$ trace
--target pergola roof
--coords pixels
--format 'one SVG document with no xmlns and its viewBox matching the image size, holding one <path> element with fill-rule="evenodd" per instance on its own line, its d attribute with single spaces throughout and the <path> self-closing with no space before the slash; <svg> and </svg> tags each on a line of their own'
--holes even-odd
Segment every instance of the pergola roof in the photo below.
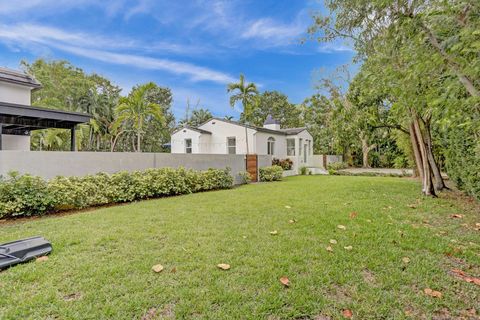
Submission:
<svg viewBox="0 0 480 320">
<path fill-rule="evenodd" d="M 10 134 L 23 135 L 28 134 L 33 130 L 52 128 L 72 129 L 78 124 L 84 123 L 89 121 L 91 116 L 83 113 L 71 112 L 22 105 L 3 102 L 0 102 L 0 124 L 2 127 L 2 132 L 5 134 Z"/>
</svg>

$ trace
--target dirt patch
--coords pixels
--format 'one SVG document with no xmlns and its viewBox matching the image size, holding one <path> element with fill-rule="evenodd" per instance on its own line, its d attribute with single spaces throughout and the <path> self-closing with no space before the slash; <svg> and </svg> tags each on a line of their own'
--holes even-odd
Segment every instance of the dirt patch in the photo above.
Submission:
<svg viewBox="0 0 480 320">
<path fill-rule="evenodd" d="M 373 272 L 367 269 L 364 269 L 362 272 L 362 276 L 365 282 L 368 284 L 372 285 L 376 285 L 376 278 Z"/>
<path fill-rule="evenodd" d="M 77 293 L 73 293 L 63 296 L 63 300 L 66 301 L 75 301 L 81 299 L 82 296 L 81 293 L 75 292 Z"/>
</svg>

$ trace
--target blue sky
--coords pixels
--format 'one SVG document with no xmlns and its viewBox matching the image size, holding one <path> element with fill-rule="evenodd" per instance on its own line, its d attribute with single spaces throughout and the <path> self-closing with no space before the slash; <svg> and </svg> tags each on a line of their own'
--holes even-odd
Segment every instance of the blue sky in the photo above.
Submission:
<svg viewBox="0 0 480 320">
<path fill-rule="evenodd" d="M 240 73 L 244 73 L 248 81 L 256 82 L 260 90 L 278 90 L 288 95 L 292 103 L 299 103 L 314 92 L 315 71 L 321 69 L 331 70 L 336 67 L 350 62 L 354 53 L 348 46 L 340 42 L 325 44 L 313 42 L 301 43 L 311 22 L 312 11 L 323 10 L 321 2 L 309 0 L 245 0 L 241 1 L 199 0 L 114 0 L 110 1 L 90 0 L 24 0 L 20 1 L 0 0 L 0 66 L 18 68 L 21 59 L 32 61 L 40 57 L 48 59 L 65 59 L 88 72 L 95 72 L 107 77 L 123 88 L 123 94 L 127 94 L 134 84 L 154 81 L 159 85 L 171 88 L 174 95 L 174 112 L 178 118 L 184 115 L 187 97 L 193 104 L 200 98 L 200 106 L 208 108 L 216 116 L 232 115 L 237 118 L 240 111 L 229 108 L 226 84 L 237 80 Z"/>
</svg>

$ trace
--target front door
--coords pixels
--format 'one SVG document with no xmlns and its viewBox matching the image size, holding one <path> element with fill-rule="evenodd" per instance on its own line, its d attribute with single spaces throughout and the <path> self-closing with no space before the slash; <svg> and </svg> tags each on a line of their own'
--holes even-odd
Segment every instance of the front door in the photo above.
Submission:
<svg viewBox="0 0 480 320">
<path fill-rule="evenodd" d="M 304 163 L 307 163 L 307 154 L 309 151 L 307 148 L 307 144 L 304 144 L 304 150 L 303 148 L 304 154 Z"/>
</svg>

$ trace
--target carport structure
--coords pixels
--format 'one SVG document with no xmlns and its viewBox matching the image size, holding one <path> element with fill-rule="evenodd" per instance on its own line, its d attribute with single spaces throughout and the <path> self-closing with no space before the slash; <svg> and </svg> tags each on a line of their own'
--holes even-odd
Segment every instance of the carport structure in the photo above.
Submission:
<svg viewBox="0 0 480 320">
<path fill-rule="evenodd" d="M 0 102 L 0 150 L 2 150 L 2 134 L 17 135 L 30 135 L 31 131 L 42 129 L 54 128 L 71 130 L 71 151 L 76 151 L 76 144 L 75 131 L 78 124 L 86 123 L 90 120 L 91 116 L 87 114 L 74 112 L 70 112 L 50 109 L 10 103 L 4 102 Z"/>
</svg>

